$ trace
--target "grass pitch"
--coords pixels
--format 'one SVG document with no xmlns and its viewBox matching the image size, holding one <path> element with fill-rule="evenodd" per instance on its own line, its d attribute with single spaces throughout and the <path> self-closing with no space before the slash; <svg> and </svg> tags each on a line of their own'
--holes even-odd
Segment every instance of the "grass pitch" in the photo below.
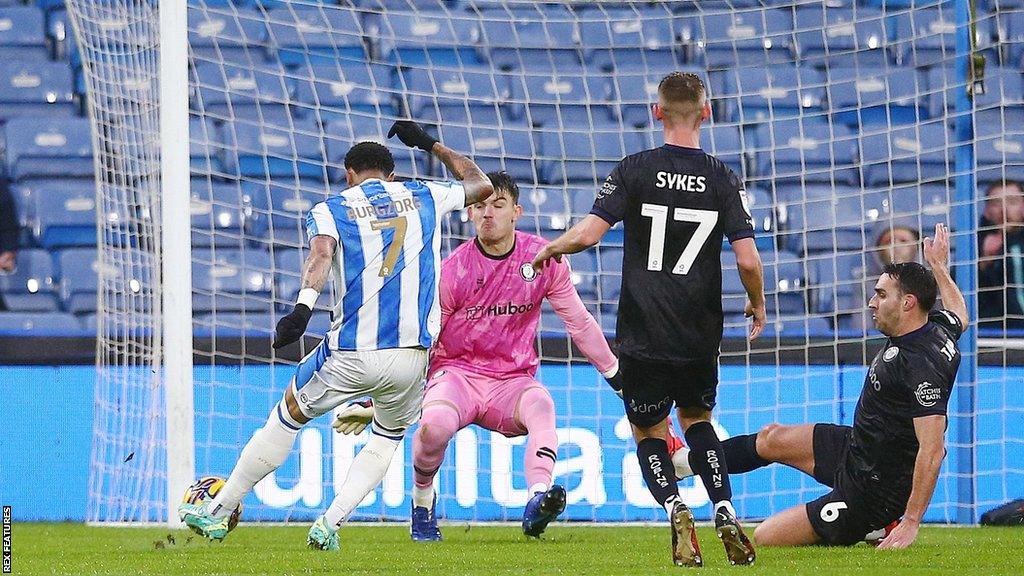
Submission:
<svg viewBox="0 0 1024 576">
<path fill-rule="evenodd" d="M 239 526 L 223 543 L 209 543 L 184 530 L 91 527 L 75 524 L 14 524 L 13 529 L 13 574 L 140 575 L 151 574 L 196 576 L 240 574 L 291 575 L 324 574 L 356 575 L 373 574 L 437 576 L 508 574 L 522 575 L 563 574 L 586 576 L 632 574 L 680 574 L 690 569 L 671 566 L 668 527 L 551 526 L 542 540 L 526 539 L 516 526 L 442 526 L 445 542 L 422 544 L 411 543 L 406 527 L 353 525 L 341 529 L 342 551 L 331 554 L 305 548 L 306 526 L 282 527 Z M 1024 570 L 1020 548 L 1024 531 L 1013 528 L 924 528 L 914 546 L 905 551 L 878 551 L 864 544 L 849 548 L 760 549 L 755 567 L 730 567 L 711 528 L 702 528 L 699 533 L 706 565 L 699 574 L 815 575 L 890 574 L 1020 575 Z"/>
</svg>

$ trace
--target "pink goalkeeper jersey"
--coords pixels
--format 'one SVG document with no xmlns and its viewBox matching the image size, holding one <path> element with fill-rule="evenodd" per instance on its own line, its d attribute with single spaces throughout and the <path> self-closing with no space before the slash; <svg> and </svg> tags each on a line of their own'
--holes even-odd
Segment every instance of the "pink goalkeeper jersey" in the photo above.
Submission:
<svg viewBox="0 0 1024 576">
<path fill-rule="evenodd" d="M 530 263 L 546 242 L 542 237 L 516 231 L 515 247 L 507 256 L 499 258 L 485 254 L 475 240 L 463 243 L 442 262 L 440 285 L 441 332 L 432 351 L 430 373 L 448 366 L 457 367 L 495 378 L 535 375 L 539 361 L 536 351 L 536 336 L 540 319 L 542 302 L 546 297 L 565 324 L 575 344 L 602 374 L 612 369 L 617 363 L 597 322 L 585 308 L 571 280 L 571 272 L 566 259 L 538 274 L 534 273 Z"/>
</svg>

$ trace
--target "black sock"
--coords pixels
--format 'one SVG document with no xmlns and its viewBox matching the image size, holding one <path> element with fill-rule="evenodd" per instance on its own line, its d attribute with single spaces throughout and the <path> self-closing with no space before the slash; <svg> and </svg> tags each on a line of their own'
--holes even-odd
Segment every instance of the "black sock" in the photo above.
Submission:
<svg viewBox="0 0 1024 576">
<path fill-rule="evenodd" d="M 655 500 L 662 506 L 671 499 L 678 499 L 678 490 L 673 466 L 670 458 L 666 441 L 659 438 L 646 438 L 638 442 L 637 449 L 637 455 L 643 477 L 648 488 Z"/>
<path fill-rule="evenodd" d="M 731 437 L 721 442 L 725 455 L 726 464 L 730 474 L 739 474 L 755 470 L 768 465 L 772 462 L 763 458 L 756 452 L 756 442 L 757 434 L 748 434 Z"/>
<path fill-rule="evenodd" d="M 701 479 L 707 490 L 710 499 L 713 505 L 724 500 L 731 500 L 732 494 L 728 474 L 729 472 L 722 445 L 709 421 L 701 421 L 690 426 L 684 433 L 685 440 L 691 451 L 689 458 L 692 469 Z"/>
</svg>

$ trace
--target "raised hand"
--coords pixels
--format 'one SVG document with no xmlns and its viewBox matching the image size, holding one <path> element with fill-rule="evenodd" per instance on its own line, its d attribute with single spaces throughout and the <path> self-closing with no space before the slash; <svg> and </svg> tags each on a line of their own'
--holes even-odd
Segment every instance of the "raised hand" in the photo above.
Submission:
<svg viewBox="0 0 1024 576">
<path fill-rule="evenodd" d="M 948 267 L 950 251 L 949 238 L 950 235 L 947 227 L 944 224 L 940 223 L 935 226 L 935 238 L 929 237 L 924 238 L 924 257 L 926 261 L 933 269 L 940 268 L 944 269 Z"/>
<path fill-rule="evenodd" d="M 430 153 L 434 145 L 438 140 L 432 137 L 417 123 L 411 120 L 397 120 L 390 129 L 387 136 L 390 138 L 397 135 L 400 141 L 407 146 L 421 149 Z"/>
</svg>

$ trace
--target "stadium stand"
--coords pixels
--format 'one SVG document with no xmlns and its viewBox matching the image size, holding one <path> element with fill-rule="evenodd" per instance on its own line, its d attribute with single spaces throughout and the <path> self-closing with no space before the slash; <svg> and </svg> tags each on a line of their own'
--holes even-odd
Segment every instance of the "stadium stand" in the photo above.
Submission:
<svg viewBox="0 0 1024 576">
<path fill-rule="evenodd" d="M 847 1 L 788 9 L 771 2 L 731 2 L 751 9 L 731 15 L 673 11 L 674 7 L 577 2 L 570 8 L 540 4 L 508 10 L 489 2 L 354 0 L 350 9 L 328 11 L 263 2 L 201 2 L 190 10 L 191 73 L 198 87 L 190 97 L 210 118 L 190 121 L 192 166 L 213 178 L 192 180 L 192 218 L 210 232 L 194 234 L 197 334 L 213 331 L 209 295 L 216 286 L 218 312 L 243 315 L 215 319 L 246 335 L 248 313 L 264 316 L 294 297 L 298 276 L 259 270 L 297 270 L 307 209 L 344 184 L 343 156 L 352 144 L 365 138 L 383 142 L 392 119 L 408 115 L 422 120 L 452 148 L 469 151 L 485 170 L 506 170 L 522 185 L 523 228 L 553 235 L 589 212 L 594 188 L 622 156 L 660 141 L 649 107 L 663 72 L 678 69 L 699 73 L 707 80 L 716 122 L 704 129 L 704 144 L 746 180 L 761 248 L 770 257 L 771 299 L 785 315 L 768 333 L 811 335 L 839 327 L 844 313 L 858 306 L 866 230 L 880 219 L 914 217 L 922 230 L 950 217 L 951 127 L 934 120 L 953 110 L 952 68 L 939 66 L 954 50 L 948 13 L 938 9 L 883 13 L 913 2 Z M 27 230 L 16 273 L 0 277 L 0 288 L 13 312 L 0 313 L 0 332 L 81 333 L 95 305 L 96 208 L 90 180 L 95 170 L 88 120 L 81 116 L 81 66 L 61 0 L 0 3 L 0 117 L 5 185 L 15 194 Z M 976 94 L 978 181 L 1024 177 L 1024 135 L 995 126 L 1024 126 L 1024 3 L 1004 1 L 979 3 L 979 12 L 999 10 L 977 27 L 978 44 L 989 55 L 984 92 Z M 574 281 L 607 330 L 612 328 L 620 273 L 613 233 L 610 246 L 573 257 Z M 445 170 L 422 153 L 393 145 L 398 177 L 440 177 Z M 728 314 L 743 312 L 734 272 L 726 270 Z M 562 327 L 546 311 L 543 327 Z M 266 119 L 288 130 L 260 127 Z"/>
</svg>

